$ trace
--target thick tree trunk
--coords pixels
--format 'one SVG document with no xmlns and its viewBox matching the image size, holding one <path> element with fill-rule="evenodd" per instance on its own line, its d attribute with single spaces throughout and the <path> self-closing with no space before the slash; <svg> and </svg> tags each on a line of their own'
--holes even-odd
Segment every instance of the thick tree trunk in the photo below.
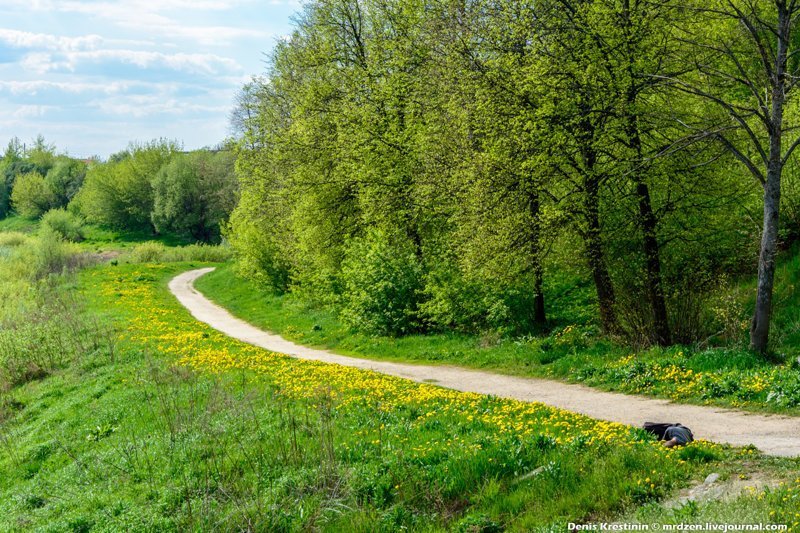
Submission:
<svg viewBox="0 0 800 533">
<path fill-rule="evenodd" d="M 600 320 L 604 333 L 611 334 L 619 332 L 615 308 L 615 295 L 610 275 L 607 268 L 599 214 L 599 181 L 591 170 L 584 176 L 584 208 L 587 226 L 585 234 L 587 260 L 597 292 Z M 588 161 L 593 162 L 593 156 Z"/>
<path fill-rule="evenodd" d="M 645 257 L 646 282 L 647 296 L 652 315 L 655 340 L 659 345 L 669 345 L 671 341 L 671 335 L 662 279 L 660 249 L 657 234 L 657 220 L 653 210 L 650 192 L 648 186 L 639 173 L 639 169 L 634 169 L 632 174 L 639 206 L 639 223 L 642 229 L 643 245 Z M 628 119 L 628 142 L 638 157 L 634 164 L 640 166 L 642 158 L 641 140 L 636 115 L 630 112 Z M 628 96 L 629 107 L 635 105 L 635 91 L 631 90 Z"/>
<path fill-rule="evenodd" d="M 656 230 L 656 220 L 652 208 L 649 190 L 646 184 L 640 181 L 636 185 L 636 189 L 639 200 L 639 212 L 643 235 L 643 244 L 645 256 L 647 293 L 653 316 L 653 324 L 656 342 L 661 345 L 669 345 L 671 341 L 671 334 L 662 282 L 660 252 Z"/>
</svg>

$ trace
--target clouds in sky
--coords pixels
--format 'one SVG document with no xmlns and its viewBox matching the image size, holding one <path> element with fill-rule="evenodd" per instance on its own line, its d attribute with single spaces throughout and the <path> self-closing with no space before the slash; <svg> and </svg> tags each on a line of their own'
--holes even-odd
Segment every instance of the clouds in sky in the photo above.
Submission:
<svg viewBox="0 0 800 533">
<path fill-rule="evenodd" d="M 0 3 L 0 144 L 15 135 L 27 140 L 40 134 L 75 156 L 106 155 L 124 148 L 129 141 L 166 137 L 182 140 L 189 149 L 217 143 L 227 135 L 227 119 L 236 92 L 243 82 L 264 70 L 263 58 L 280 36 L 289 32 L 291 15 L 300 7 L 295 1 L 253 0 L 5 0 Z"/>
</svg>

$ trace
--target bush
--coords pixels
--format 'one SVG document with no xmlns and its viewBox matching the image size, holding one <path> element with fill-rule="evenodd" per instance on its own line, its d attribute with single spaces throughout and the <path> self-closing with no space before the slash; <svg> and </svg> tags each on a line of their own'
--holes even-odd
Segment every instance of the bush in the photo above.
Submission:
<svg viewBox="0 0 800 533">
<path fill-rule="evenodd" d="M 232 220 L 226 232 L 236 256 L 236 269 L 238 274 L 268 288 L 275 293 L 282 294 L 288 290 L 290 283 L 292 270 L 290 263 L 286 260 L 286 256 L 275 242 L 271 232 L 265 231 L 254 224 L 247 222 L 240 209 L 237 209 L 232 216 Z"/>
<path fill-rule="evenodd" d="M 352 241 L 342 266 L 342 278 L 344 285 L 342 317 L 346 323 L 368 333 L 382 335 L 403 335 L 419 330 L 421 325 L 418 309 L 422 294 L 422 266 L 411 242 L 400 236 L 393 236 L 378 230 L 373 230 L 365 238 Z"/>
<path fill-rule="evenodd" d="M 231 258 L 231 251 L 227 246 L 215 245 L 196 244 L 180 247 L 168 247 L 158 242 L 145 242 L 135 247 L 125 258 L 128 262 L 141 263 L 153 263 L 186 262 L 194 261 L 201 262 L 225 262 Z"/>
<path fill-rule="evenodd" d="M 80 217 L 63 209 L 54 209 L 47 212 L 42 218 L 42 227 L 53 231 L 68 241 L 79 242 L 84 239 L 84 222 Z"/>
<path fill-rule="evenodd" d="M 37 172 L 33 172 L 17 176 L 11 196 L 12 205 L 18 214 L 26 218 L 34 219 L 38 218 L 52 207 L 55 201 L 54 195 L 48 186 L 43 176 Z"/>
<path fill-rule="evenodd" d="M 9 260 L 7 267 L 11 276 L 17 279 L 24 279 L 37 280 L 45 278 L 52 274 L 60 274 L 68 271 L 72 271 L 92 263 L 95 260 L 91 254 L 82 253 L 73 243 L 66 242 L 59 234 L 44 226 L 39 233 L 38 238 L 29 239 L 25 245 L 18 246 Z"/>
</svg>

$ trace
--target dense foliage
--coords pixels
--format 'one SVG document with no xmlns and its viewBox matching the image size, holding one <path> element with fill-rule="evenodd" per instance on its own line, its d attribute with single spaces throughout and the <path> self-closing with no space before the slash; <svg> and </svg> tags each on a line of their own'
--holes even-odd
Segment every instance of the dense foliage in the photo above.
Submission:
<svg viewBox="0 0 800 533">
<path fill-rule="evenodd" d="M 784 0 L 765 6 L 744 2 L 593 0 L 548 0 L 544 2 L 320 0 L 307 3 L 290 38 L 277 45 L 266 77 L 253 79 L 243 90 L 233 120 L 241 133 L 237 157 L 242 190 L 227 235 L 238 254 L 241 272 L 279 291 L 294 290 L 336 305 L 349 322 L 383 334 L 442 329 L 530 332 L 552 325 L 554 278 L 571 271 L 574 285 L 593 284 L 597 305 L 596 321 L 605 332 L 637 344 L 668 344 L 706 340 L 720 330 L 711 310 L 723 274 L 760 276 L 751 335 L 754 350 L 764 352 L 777 251 L 792 244 L 794 231 L 776 232 L 779 205 L 796 205 L 796 189 L 776 197 L 774 189 L 795 179 L 791 158 L 795 114 L 792 88 L 797 6 Z M 785 137 L 784 150 L 771 153 L 768 147 Z"/>
<path fill-rule="evenodd" d="M 56 149 L 39 137 L 29 149 L 16 138 L 10 141 L 0 162 L 0 219 L 13 212 L 32 220 L 42 218 L 45 225 L 52 226 L 67 239 L 77 241 L 82 239 L 79 227 L 84 221 L 119 230 L 149 231 L 153 234 L 167 232 L 205 242 L 219 241 L 222 226 L 227 220 L 236 200 L 238 186 L 234 176 L 234 160 L 231 151 L 226 149 L 183 152 L 177 143 L 163 140 L 131 145 L 128 149 L 113 155 L 105 163 L 96 159 L 80 160 L 56 153 Z"/>
</svg>

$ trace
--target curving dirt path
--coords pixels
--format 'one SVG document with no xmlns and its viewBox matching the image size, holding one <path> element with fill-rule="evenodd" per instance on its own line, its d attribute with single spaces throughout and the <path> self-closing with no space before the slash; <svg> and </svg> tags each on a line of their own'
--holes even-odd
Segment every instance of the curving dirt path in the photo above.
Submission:
<svg viewBox="0 0 800 533">
<path fill-rule="evenodd" d="M 753 444 L 766 454 L 781 456 L 800 456 L 800 418 L 772 415 L 751 414 L 729 409 L 673 403 L 669 401 L 602 391 L 579 385 L 550 380 L 509 376 L 450 366 L 431 366 L 362 359 L 340 355 L 327 351 L 300 346 L 279 336 L 265 332 L 232 315 L 206 298 L 193 287 L 194 280 L 215 269 L 205 268 L 182 273 L 170 281 L 169 289 L 196 319 L 236 339 L 273 351 L 296 357 L 369 370 L 458 390 L 542 403 L 599 419 L 639 426 L 645 421 L 680 422 L 692 428 L 695 437 L 738 446 Z"/>
</svg>

